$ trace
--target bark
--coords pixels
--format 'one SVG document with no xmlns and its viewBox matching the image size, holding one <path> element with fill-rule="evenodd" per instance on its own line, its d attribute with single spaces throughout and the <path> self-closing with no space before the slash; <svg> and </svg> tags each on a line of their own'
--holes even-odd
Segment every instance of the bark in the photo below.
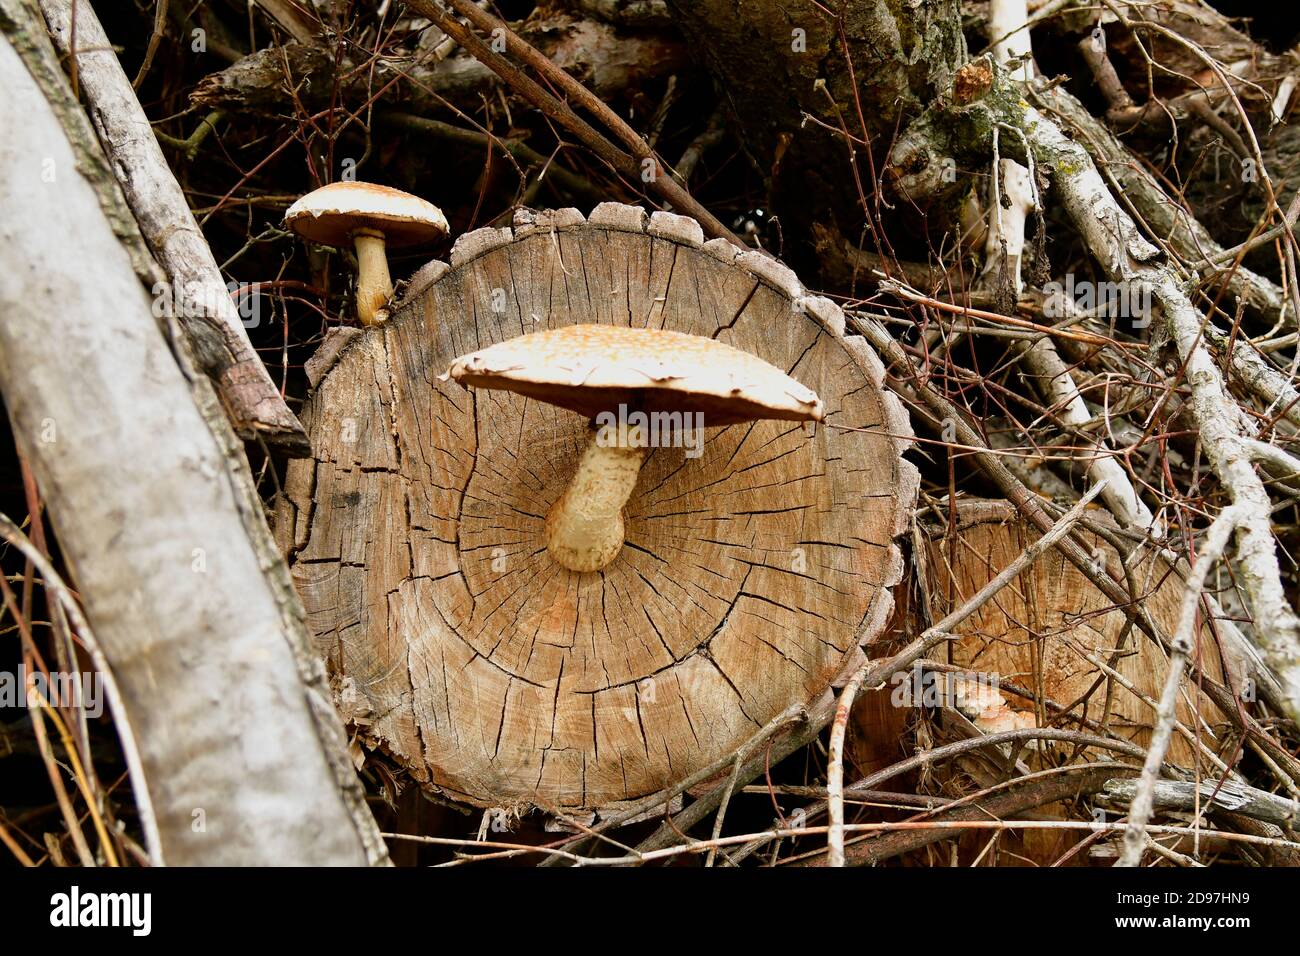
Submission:
<svg viewBox="0 0 1300 956">
<path fill-rule="evenodd" d="M 838 22 L 813 0 L 784 3 L 737 3 L 732 0 L 669 0 L 669 5 L 695 56 L 710 70 L 739 130 L 738 139 L 771 187 L 773 207 L 802 235 L 814 219 L 825 225 L 832 220 L 845 235 L 857 237 L 866 216 L 858 180 L 869 195 L 873 188 L 867 150 L 881 151 L 901 123 L 920 112 L 947 84 L 966 55 L 958 0 L 907 0 L 846 4 Z"/>
<path fill-rule="evenodd" d="M 1104 123 L 1091 115 L 1077 99 L 1064 90 L 1057 90 L 1053 97 L 1052 110 L 1059 120 L 1069 126 L 1094 157 L 1098 166 L 1110 180 L 1116 193 L 1151 235 L 1166 241 L 1177 254 L 1192 263 L 1222 255 L 1224 248 L 1199 220 L 1181 205 L 1171 201 L 1149 171 L 1140 163 L 1134 161 L 1132 154 Z M 1279 318 L 1287 301 L 1282 289 L 1269 279 L 1240 266 L 1227 279 L 1227 292 L 1272 323 Z M 1205 288 L 1212 297 L 1221 282 L 1216 271 L 1207 270 Z M 1287 325 L 1295 326 L 1294 315 Z"/>
<path fill-rule="evenodd" d="M 648 26 L 663 27 L 672 25 L 672 17 L 664 0 L 567 0 L 567 6 L 586 15 L 606 22 L 630 26 Z"/>
<path fill-rule="evenodd" d="M 129 213 L 60 70 L 38 14 L 22 0 L 0 0 L 0 86 L 0 128 L 24 132 L 0 141 L 0 160 L 11 173 L 0 182 L 0 217 L 9 253 L 0 277 L 0 382 L 17 444 L 35 471 L 89 620 L 120 689 L 159 829 L 154 858 L 172 864 L 358 864 L 383 860 L 386 853 L 346 754 L 345 742 L 303 630 L 300 606 L 271 542 L 246 462 L 207 379 L 197 372 L 175 323 L 161 329 L 138 273 L 146 259 L 138 234 L 124 246 L 121 226 Z M 17 224 L 39 224 L 20 233 Z"/>
<path fill-rule="evenodd" d="M 1286 209 L 1297 191 L 1297 127 L 1285 122 L 1297 85 L 1297 58 L 1294 51 L 1279 55 L 1271 53 L 1203 0 L 1166 0 L 1157 8 L 1134 2 L 1115 3 L 1111 9 L 1120 19 L 1107 17 L 1104 53 L 1088 40 L 1079 45 L 1109 104 L 1108 121 L 1134 150 L 1147 157 L 1179 183 L 1180 198 L 1222 243 L 1243 241 L 1267 210 L 1267 188 L 1247 140 L 1253 139 L 1240 114 L 1245 112 L 1258 140 L 1260 156 L 1277 193 L 1277 202 Z M 1266 247 L 1246 258 L 1251 268 L 1277 273 L 1276 250 Z M 1119 174 L 1142 173 L 1138 163 L 1125 163 L 1133 168 Z M 1212 69 L 1206 57 L 1214 57 L 1225 69 Z"/>
<path fill-rule="evenodd" d="M 310 452 L 302 426 L 287 406 L 254 349 L 212 253 L 161 150 L 147 118 L 91 6 L 82 0 L 76 14 L 76 66 L 79 83 L 100 140 L 145 238 L 169 278 L 170 288 L 154 290 L 171 298 L 205 372 L 214 379 L 237 434 L 246 439 L 259 437 L 296 455 Z M 39 0 L 51 34 L 62 55 L 70 56 L 72 4 L 69 0 Z"/>
<path fill-rule="evenodd" d="M 1193 47 L 1197 47 L 1233 68 L 1229 75 L 1235 93 L 1254 109 L 1266 109 L 1280 82 L 1296 68 L 1294 54 L 1277 55 L 1270 53 L 1205 0 L 1164 0 L 1157 6 L 1135 0 L 1122 0 L 1112 9 L 1123 16 L 1123 22 L 1108 18 L 1106 48 L 1130 92 L 1139 103 L 1151 92 L 1166 99 L 1208 89 L 1222 97 L 1219 79 Z M 1160 66 L 1148 70 L 1148 57 Z"/>
<path fill-rule="evenodd" d="M 349 52 L 339 61 L 331 47 L 293 42 L 256 51 L 228 68 L 202 79 L 190 97 L 196 106 L 236 113 L 279 115 L 292 110 L 295 98 L 312 112 L 332 105 L 336 82 L 341 85 L 339 102 L 359 108 L 378 90 L 384 90 L 383 105 L 418 113 L 440 112 L 447 100 L 469 109 L 477 109 L 481 96 L 498 82 L 495 73 L 460 48 L 440 61 L 431 49 L 420 49 L 410 56 L 378 58 L 372 71 Z M 522 36 L 603 98 L 613 98 L 686 67 L 686 52 L 679 39 L 664 30 L 631 32 L 605 23 L 559 14 L 527 21 L 519 27 Z"/>
<path fill-rule="evenodd" d="M 1261 821 L 1294 828 L 1300 818 L 1300 802 L 1233 781 L 1209 781 L 1198 783 L 1187 781 L 1162 780 L 1155 783 L 1153 794 L 1153 807 L 1159 811 L 1192 812 L 1210 810 L 1217 812 L 1229 811 Z M 1111 780 L 1106 782 L 1104 789 L 1106 800 L 1122 807 L 1132 801 L 1138 790 L 1138 780 Z"/>
</svg>

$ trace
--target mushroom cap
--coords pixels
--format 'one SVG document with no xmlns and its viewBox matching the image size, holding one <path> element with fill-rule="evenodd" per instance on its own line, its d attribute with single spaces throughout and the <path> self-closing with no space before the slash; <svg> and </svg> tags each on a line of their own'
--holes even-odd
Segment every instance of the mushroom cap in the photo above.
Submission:
<svg viewBox="0 0 1300 956">
<path fill-rule="evenodd" d="M 346 243 L 357 229 L 366 228 L 382 232 L 387 246 L 396 247 L 434 240 L 446 235 L 449 230 L 447 221 L 439 208 L 421 198 L 393 188 L 363 182 L 343 181 L 327 185 L 303 196 L 290 207 L 284 217 L 285 224 L 304 238 L 326 245 L 338 246 Z"/>
<path fill-rule="evenodd" d="M 666 330 L 597 324 L 580 324 L 523 335 L 454 359 L 448 374 L 463 385 L 512 391 L 592 417 L 622 406 L 647 412 L 703 412 L 706 426 L 724 425 L 759 419 L 822 420 L 825 410 L 817 394 L 759 357 L 710 338 Z"/>
</svg>

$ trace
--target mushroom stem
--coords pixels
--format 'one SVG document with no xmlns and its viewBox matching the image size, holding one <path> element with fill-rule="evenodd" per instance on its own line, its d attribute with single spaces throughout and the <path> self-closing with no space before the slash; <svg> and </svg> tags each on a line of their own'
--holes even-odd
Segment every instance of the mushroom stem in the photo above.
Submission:
<svg viewBox="0 0 1300 956">
<path fill-rule="evenodd" d="M 356 292 L 356 309 L 358 317 L 365 327 L 380 323 L 376 315 L 392 296 L 393 290 L 385 250 L 385 238 L 382 232 L 363 228 L 355 231 L 352 235 L 358 263 L 358 274 Z"/>
<path fill-rule="evenodd" d="M 620 429 L 616 426 L 604 426 L 593 435 L 566 490 L 552 507 L 547 517 L 545 531 L 548 552 L 557 563 L 575 572 L 592 572 L 604 568 L 617 556 L 624 542 L 624 522 L 622 510 L 636 485 L 640 469 L 649 452 L 639 428 Z"/>
</svg>

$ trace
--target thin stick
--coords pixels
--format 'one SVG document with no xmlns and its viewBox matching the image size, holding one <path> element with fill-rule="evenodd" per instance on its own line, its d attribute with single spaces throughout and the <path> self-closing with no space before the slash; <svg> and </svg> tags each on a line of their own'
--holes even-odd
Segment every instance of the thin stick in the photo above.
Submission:
<svg viewBox="0 0 1300 956">
<path fill-rule="evenodd" d="M 933 645 L 951 636 L 953 629 L 977 611 L 1037 560 L 1040 555 L 1066 535 L 1090 503 L 1107 485 L 1103 478 L 1093 485 L 1065 515 L 965 603 L 929 629 L 888 662 L 891 667 L 887 677 L 909 665 Z M 827 789 L 829 811 L 828 850 L 830 867 L 844 867 L 843 769 L 842 764 L 844 740 L 849 714 L 858 693 L 869 673 L 874 675 L 883 669 L 877 662 L 867 661 L 853 674 L 840 696 L 831 730 Z"/>
<path fill-rule="evenodd" d="M 105 655 L 89 624 L 66 584 L 48 560 L 7 516 L 0 514 L 0 537 L 24 554 L 38 570 L 47 588 L 55 595 L 67 614 L 102 680 L 132 784 L 137 811 L 152 865 L 162 865 L 161 841 L 136 739 L 117 684 Z"/>
<path fill-rule="evenodd" d="M 1152 735 L 1136 794 L 1131 805 L 1122 854 L 1117 867 L 1138 867 L 1146 843 L 1145 828 L 1153 809 L 1154 791 L 1169 743 L 1175 720 L 1179 689 L 1187 658 L 1193 648 L 1193 636 L 1201 594 L 1207 574 L 1221 556 L 1241 516 L 1241 507 L 1234 505 L 1224 510 L 1210 527 L 1203 550 L 1198 556 L 1186 585 L 1179 623 L 1171 644 L 1168 670 L 1159 705 L 1156 727 Z"/>
<path fill-rule="evenodd" d="M 565 127 L 598 156 L 629 179 L 644 182 L 677 210 L 698 220 L 706 233 L 716 238 L 725 238 L 744 248 L 749 248 L 671 176 L 658 174 L 665 167 L 646 143 L 602 102 L 501 22 L 466 0 L 448 0 L 456 12 L 483 29 L 505 38 L 507 48 L 537 70 L 544 78 L 566 92 L 615 131 L 633 151 L 631 155 L 621 150 L 583 119 L 566 103 L 547 91 L 516 66 L 489 47 L 480 37 L 432 0 L 409 0 L 407 7 L 427 17 L 528 101 Z M 645 161 L 653 164 L 648 180 L 643 165 Z"/>
<path fill-rule="evenodd" d="M 429 845 L 498 848 L 520 853 L 536 853 L 564 859 L 581 866 L 616 867 L 648 863 L 685 855 L 703 853 L 710 849 L 737 845 L 760 839 L 789 838 L 818 835 L 826 832 L 827 827 L 805 827 L 741 834 L 684 845 L 668 847 L 634 856 L 610 857 L 584 857 L 559 848 L 457 838 L 434 837 L 385 832 L 384 837 Z M 951 831 L 955 834 L 971 830 L 1050 830 L 1108 832 L 1119 832 L 1124 824 L 1050 820 L 947 820 L 853 824 L 846 826 L 850 832 L 864 834 L 915 831 Z M 1213 836 L 1226 842 L 1292 848 L 1300 847 L 1300 843 L 1289 840 L 1223 831 L 1213 831 Z M 1152 833 L 1179 835 L 1191 834 L 1190 828 L 1175 826 L 1151 827 Z M 458 865 L 466 860 L 458 860 L 441 866 Z M 1060 799 L 1054 793 L 1049 799 Z"/>
<path fill-rule="evenodd" d="M 20 864 L 26 867 L 32 867 L 36 865 L 31 858 L 14 839 L 2 822 L 0 822 L 0 841 L 13 854 Z"/>
<path fill-rule="evenodd" d="M 53 753 L 45 726 L 45 718 L 40 706 L 30 710 L 32 728 L 57 804 L 64 819 L 67 831 L 82 867 L 95 867 L 96 863 L 81 827 L 59 770 L 59 764 Z M 35 652 L 29 627 L 22 615 L 8 582 L 0 575 L 0 594 L 6 607 L 10 610 L 20 631 L 23 643 L 23 664 L 28 669 L 29 679 L 33 678 Z M 33 689 L 25 685 L 22 689 L 25 697 L 34 696 Z"/>
</svg>

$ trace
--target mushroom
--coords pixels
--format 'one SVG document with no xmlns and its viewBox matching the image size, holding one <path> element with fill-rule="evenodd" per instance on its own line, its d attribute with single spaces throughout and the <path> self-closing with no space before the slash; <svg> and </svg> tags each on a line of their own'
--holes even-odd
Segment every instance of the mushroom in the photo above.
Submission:
<svg viewBox="0 0 1300 956">
<path fill-rule="evenodd" d="M 606 567 L 618 554 L 624 542 L 623 507 L 634 490 L 642 464 L 666 427 L 671 437 L 693 421 L 703 428 L 763 419 L 821 421 L 825 410 L 816 393 L 756 356 L 710 338 L 659 329 L 583 324 L 527 334 L 454 359 L 447 374 L 464 386 L 511 391 L 589 416 L 595 427 L 571 481 L 549 512 L 545 523 L 546 548 L 554 560 L 574 572 L 594 572 Z"/>
<path fill-rule="evenodd" d="M 364 182 L 345 181 L 329 184 L 303 196 L 290 207 L 284 218 L 285 225 L 304 238 L 325 245 L 339 247 L 350 241 L 354 244 L 358 266 L 355 311 L 364 326 L 376 325 L 383 320 L 379 313 L 393 293 L 385 252 L 386 245 L 397 247 L 430 241 L 446 235 L 449 229 L 446 219 L 438 208 L 425 200 L 397 189 Z"/>
</svg>

